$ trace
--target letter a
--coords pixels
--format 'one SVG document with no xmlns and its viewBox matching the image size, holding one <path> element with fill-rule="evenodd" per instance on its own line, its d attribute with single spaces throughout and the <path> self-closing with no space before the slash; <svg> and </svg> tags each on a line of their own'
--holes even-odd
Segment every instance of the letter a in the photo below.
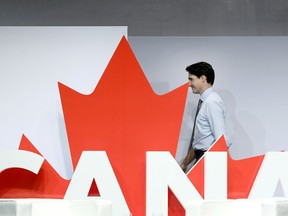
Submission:
<svg viewBox="0 0 288 216">
<path fill-rule="evenodd" d="M 253 185 L 248 198 L 269 198 L 273 197 L 277 186 L 279 181 L 283 191 L 284 196 L 288 196 L 288 174 L 286 166 L 288 163 L 288 152 L 268 152 L 265 156 L 261 166 L 259 170 Z"/>
<path fill-rule="evenodd" d="M 86 197 L 90 189 L 93 178 L 97 183 L 98 188 L 101 195 L 98 199 L 100 199 L 112 201 L 113 205 L 113 215 L 117 216 L 116 215 L 120 213 L 128 213 L 129 210 L 117 180 L 112 169 L 111 165 L 105 152 L 103 151 L 83 151 L 72 178 L 67 191 L 65 195 L 65 199 L 91 199 L 91 197 Z M 97 199 L 97 197 L 94 198 Z"/>
</svg>

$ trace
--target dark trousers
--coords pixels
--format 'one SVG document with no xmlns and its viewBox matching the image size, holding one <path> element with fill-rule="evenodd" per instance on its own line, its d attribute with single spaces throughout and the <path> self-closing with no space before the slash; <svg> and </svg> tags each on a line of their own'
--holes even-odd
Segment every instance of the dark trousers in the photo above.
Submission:
<svg viewBox="0 0 288 216">
<path fill-rule="evenodd" d="M 203 156 L 206 151 L 200 150 L 194 150 L 195 155 L 195 159 L 196 159 L 195 163 Z"/>
</svg>

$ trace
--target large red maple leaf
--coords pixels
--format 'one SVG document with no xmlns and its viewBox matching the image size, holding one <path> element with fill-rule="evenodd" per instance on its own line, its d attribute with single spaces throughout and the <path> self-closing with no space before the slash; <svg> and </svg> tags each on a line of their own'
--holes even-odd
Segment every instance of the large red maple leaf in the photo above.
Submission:
<svg viewBox="0 0 288 216">
<path fill-rule="evenodd" d="M 67 132 L 72 158 L 74 169 L 83 150 L 105 150 L 108 156 L 130 210 L 135 215 L 145 215 L 146 186 L 146 151 L 170 151 L 175 156 L 181 125 L 187 92 L 187 83 L 175 90 L 163 95 L 159 95 L 155 94 L 145 76 L 126 39 L 123 37 L 113 56 L 93 93 L 89 95 L 83 95 L 61 84 L 59 84 L 63 110 Z"/>
<path fill-rule="evenodd" d="M 164 95 L 158 95 L 154 93 L 126 39 L 123 37 L 94 91 L 89 95 L 83 95 L 60 83 L 59 87 L 74 170 L 83 150 L 104 150 L 107 154 L 129 208 L 133 215 L 145 215 L 146 185 L 146 151 L 168 151 L 175 157 L 187 92 L 188 83 Z M 63 198 L 70 182 L 61 178 L 45 159 L 45 161 L 38 175 L 23 170 L 13 169 L 6 170 L 0 174 L 0 197 L 5 198 L 36 197 L 51 198 Z M 235 161 L 228 156 L 228 198 L 247 198 L 262 160 L 264 156 Z M 199 192 L 204 198 L 204 158 L 193 169 L 188 176 Z M 170 191 L 169 202 L 169 215 L 184 215 L 184 210 Z M 40 154 L 23 134 L 19 149 L 31 151 Z M 211 151 L 228 151 L 223 137 L 212 147 Z"/>
</svg>

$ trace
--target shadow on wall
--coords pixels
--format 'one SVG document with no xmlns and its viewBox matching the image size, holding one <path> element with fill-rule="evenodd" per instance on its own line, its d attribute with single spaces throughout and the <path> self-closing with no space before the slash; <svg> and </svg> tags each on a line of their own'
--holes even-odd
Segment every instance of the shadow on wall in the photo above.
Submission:
<svg viewBox="0 0 288 216">
<path fill-rule="evenodd" d="M 236 102 L 234 95 L 230 92 L 223 89 L 216 90 L 222 98 L 225 104 L 226 110 L 226 131 L 227 139 L 231 144 L 229 150 L 230 154 L 233 159 L 241 159 L 254 156 L 259 152 L 266 152 L 264 144 L 266 133 L 263 123 L 250 112 L 238 110 Z"/>
</svg>

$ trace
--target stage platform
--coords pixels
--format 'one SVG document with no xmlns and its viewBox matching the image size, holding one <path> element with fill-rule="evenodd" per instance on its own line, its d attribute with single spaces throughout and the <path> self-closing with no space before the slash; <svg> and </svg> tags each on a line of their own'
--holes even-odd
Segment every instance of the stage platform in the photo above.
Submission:
<svg viewBox="0 0 288 216">
<path fill-rule="evenodd" d="M 288 198 L 272 198 L 270 199 L 245 199 L 223 200 L 218 200 L 190 201 L 186 212 L 186 216 L 288 216 Z"/>
<path fill-rule="evenodd" d="M 112 216 L 112 202 L 104 200 L 74 200 L 52 199 L 0 199 L 0 216 Z"/>
<path fill-rule="evenodd" d="M 0 199 L 0 216 L 79 216 L 116 216 L 117 213 L 112 214 L 112 207 L 113 205 L 111 201 L 103 200 L 73 200 L 51 199 Z M 288 198 L 274 198 L 272 199 L 245 199 L 223 200 L 205 200 L 201 201 L 197 200 L 190 201 L 187 206 L 186 216 L 288 216 Z M 119 213 L 119 216 L 124 214 Z M 160 216 L 166 216 L 165 214 Z"/>
</svg>

